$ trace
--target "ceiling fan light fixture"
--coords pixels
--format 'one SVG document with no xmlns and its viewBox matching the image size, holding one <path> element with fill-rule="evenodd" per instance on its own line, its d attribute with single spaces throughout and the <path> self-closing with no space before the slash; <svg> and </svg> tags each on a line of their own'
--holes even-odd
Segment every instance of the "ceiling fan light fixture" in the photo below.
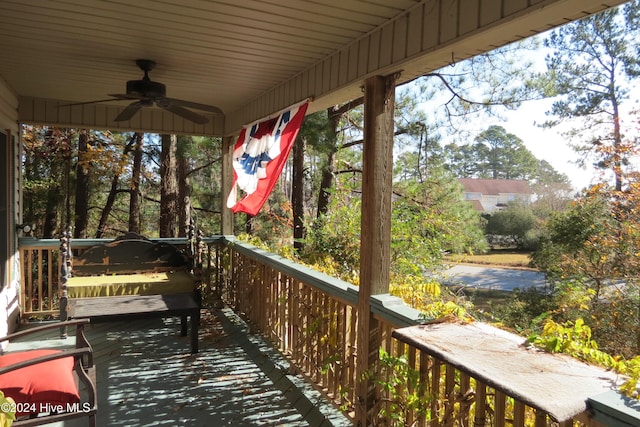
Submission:
<svg viewBox="0 0 640 427">
<path fill-rule="evenodd" d="M 132 80 L 126 82 L 126 93 L 131 96 L 143 98 L 155 98 L 162 97 L 166 96 L 166 86 L 161 83 L 148 80 Z"/>
</svg>

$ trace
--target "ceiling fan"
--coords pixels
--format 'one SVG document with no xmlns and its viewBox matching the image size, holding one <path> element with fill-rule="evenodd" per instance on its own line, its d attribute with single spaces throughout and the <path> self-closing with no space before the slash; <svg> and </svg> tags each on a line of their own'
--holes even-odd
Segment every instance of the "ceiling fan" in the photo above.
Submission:
<svg viewBox="0 0 640 427">
<path fill-rule="evenodd" d="M 69 105 L 78 105 L 105 102 L 116 100 L 135 100 L 126 107 L 114 120 L 116 122 L 125 121 L 130 119 L 143 107 L 150 107 L 154 105 L 177 115 L 198 124 L 204 124 L 210 121 L 206 117 L 191 110 L 195 109 L 217 114 L 224 114 L 221 110 L 214 106 L 176 99 L 166 97 L 166 86 L 162 83 L 151 81 L 148 74 L 156 65 L 155 61 L 144 59 L 139 59 L 135 62 L 144 73 L 144 77 L 140 80 L 131 80 L 126 82 L 126 94 L 109 94 L 112 98 L 103 100 L 84 102 Z"/>
</svg>

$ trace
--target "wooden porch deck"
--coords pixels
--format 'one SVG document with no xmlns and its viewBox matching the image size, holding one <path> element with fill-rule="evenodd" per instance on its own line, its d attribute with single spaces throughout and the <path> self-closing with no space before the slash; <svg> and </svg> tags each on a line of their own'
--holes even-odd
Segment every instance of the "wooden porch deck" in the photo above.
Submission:
<svg viewBox="0 0 640 427">
<path fill-rule="evenodd" d="M 289 365 L 277 352 L 260 337 L 249 333 L 246 325 L 228 308 L 210 312 L 204 309 L 200 331 L 200 352 L 196 355 L 190 355 L 189 337 L 181 337 L 179 333 L 179 319 L 151 319 L 142 321 L 105 323 L 88 325 L 86 334 L 95 352 L 97 371 L 98 405 L 98 425 L 145 426 L 213 426 L 350 426 L 351 422 L 300 377 L 289 375 Z M 7 351 L 31 348 L 72 346 L 75 338 L 60 339 L 56 337 L 30 337 L 29 341 L 13 341 Z M 88 425 L 85 419 L 51 425 L 72 427 Z"/>
</svg>

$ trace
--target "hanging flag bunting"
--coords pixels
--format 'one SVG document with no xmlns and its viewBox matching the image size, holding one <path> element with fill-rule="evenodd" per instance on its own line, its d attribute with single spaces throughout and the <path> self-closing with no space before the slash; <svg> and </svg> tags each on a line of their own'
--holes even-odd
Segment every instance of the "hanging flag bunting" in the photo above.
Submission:
<svg viewBox="0 0 640 427">
<path fill-rule="evenodd" d="M 241 132 L 234 149 L 233 156 L 234 182 L 227 201 L 227 206 L 235 213 L 244 212 L 250 215 L 256 215 L 263 206 L 276 183 L 285 164 L 294 142 L 307 109 L 308 101 L 304 101 L 281 112 L 277 117 L 264 120 L 244 127 Z M 243 197 L 238 201 L 238 188 L 244 192 Z"/>
</svg>

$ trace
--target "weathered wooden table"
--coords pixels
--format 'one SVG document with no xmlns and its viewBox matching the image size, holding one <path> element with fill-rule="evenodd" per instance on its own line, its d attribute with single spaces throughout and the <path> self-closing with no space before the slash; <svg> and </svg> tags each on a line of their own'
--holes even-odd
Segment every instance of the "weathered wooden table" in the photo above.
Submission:
<svg viewBox="0 0 640 427">
<path fill-rule="evenodd" d="M 156 317 L 181 317 L 181 336 L 187 336 L 187 318 L 189 318 L 191 326 L 191 354 L 198 354 L 198 327 L 200 319 L 200 306 L 192 294 L 170 294 L 168 295 L 137 295 L 79 298 L 70 299 L 68 303 L 68 319 L 74 319 L 89 318 L 92 323 Z"/>
</svg>

